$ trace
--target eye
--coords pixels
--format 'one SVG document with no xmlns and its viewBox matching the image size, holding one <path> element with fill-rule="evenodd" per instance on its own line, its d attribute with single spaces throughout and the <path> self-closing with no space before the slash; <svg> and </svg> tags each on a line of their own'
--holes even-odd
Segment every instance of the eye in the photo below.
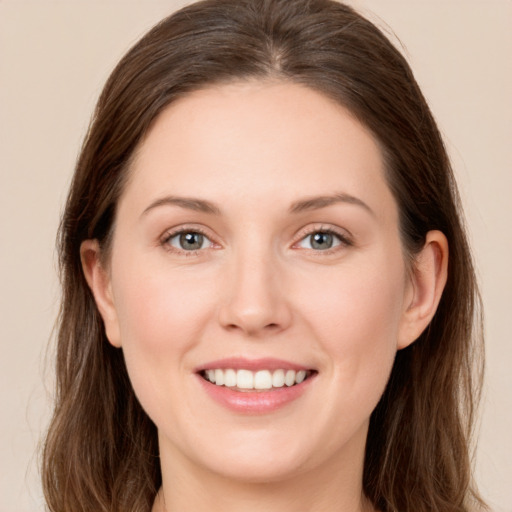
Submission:
<svg viewBox="0 0 512 512">
<path fill-rule="evenodd" d="M 329 230 L 320 230 L 309 234 L 302 239 L 297 245 L 301 248 L 322 251 L 328 250 L 341 245 L 349 245 L 349 242 L 342 236 Z"/>
<path fill-rule="evenodd" d="M 209 238 L 197 231 L 182 231 L 170 235 L 163 241 L 167 244 L 176 249 L 184 251 L 196 251 L 210 247 L 213 245 Z"/>
</svg>

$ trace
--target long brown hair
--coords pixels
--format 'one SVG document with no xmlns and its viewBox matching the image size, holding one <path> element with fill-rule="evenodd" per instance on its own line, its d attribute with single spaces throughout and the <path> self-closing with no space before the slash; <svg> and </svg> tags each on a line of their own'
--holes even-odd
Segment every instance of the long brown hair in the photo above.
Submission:
<svg viewBox="0 0 512 512">
<path fill-rule="evenodd" d="M 97 239 L 104 251 L 108 251 L 118 202 L 136 148 L 162 110 L 183 94 L 218 83 L 249 78 L 271 78 L 303 84 L 340 102 L 371 130 L 379 142 L 386 163 L 387 179 L 398 205 L 403 245 L 410 258 L 422 247 L 428 230 L 440 229 L 450 242 L 449 277 L 438 309 L 428 329 L 412 345 L 397 354 L 387 388 L 371 418 L 366 449 L 363 483 L 365 495 L 382 512 L 464 512 L 481 503 L 471 484 L 470 434 L 481 381 L 481 328 L 478 289 L 463 224 L 457 189 L 443 142 L 430 111 L 404 58 L 375 26 L 346 5 L 329 0 L 206 0 L 182 9 L 156 26 L 129 51 L 112 73 L 102 93 L 76 167 L 59 234 L 60 267 L 63 293 L 58 332 L 56 405 L 44 448 L 43 479 L 47 505 L 52 512 L 148 512 L 161 482 L 156 429 L 135 398 L 125 367 L 122 352 L 107 343 L 102 321 L 84 277 L 80 259 L 80 243 L 86 239 Z"/>
</svg>

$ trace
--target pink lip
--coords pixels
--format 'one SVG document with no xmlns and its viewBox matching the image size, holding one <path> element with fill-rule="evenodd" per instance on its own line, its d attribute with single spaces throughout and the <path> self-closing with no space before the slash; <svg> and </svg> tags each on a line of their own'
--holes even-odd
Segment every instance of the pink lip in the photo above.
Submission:
<svg viewBox="0 0 512 512">
<path fill-rule="evenodd" d="M 277 410 L 296 400 L 304 394 L 315 379 L 317 373 L 315 372 L 301 383 L 289 387 L 285 386 L 267 391 L 240 391 L 224 386 L 218 386 L 206 380 L 201 374 L 206 369 L 244 369 L 255 371 L 266 369 L 271 370 L 281 369 L 286 370 L 291 369 L 296 371 L 312 369 L 301 365 L 282 360 L 271 358 L 256 359 L 250 360 L 236 357 L 213 361 L 201 366 L 196 369 L 196 373 L 199 383 L 207 394 L 216 402 L 232 411 L 243 414 L 266 414 Z"/>
<path fill-rule="evenodd" d="M 280 369 L 287 370 L 291 369 L 296 371 L 303 370 L 309 370 L 313 369 L 284 360 L 272 358 L 249 359 L 240 357 L 233 357 L 231 358 L 225 358 L 209 362 L 196 368 L 194 371 L 198 373 L 208 369 L 245 369 L 253 371 L 264 370 L 275 370 Z"/>
<path fill-rule="evenodd" d="M 310 377 L 301 383 L 290 387 L 285 386 L 271 391 L 247 391 L 243 392 L 234 390 L 224 386 L 218 386 L 209 382 L 199 375 L 197 375 L 198 380 L 208 395 L 219 404 L 235 412 L 246 414 L 265 414 L 275 411 L 299 398 L 309 387 L 315 376 Z"/>
</svg>

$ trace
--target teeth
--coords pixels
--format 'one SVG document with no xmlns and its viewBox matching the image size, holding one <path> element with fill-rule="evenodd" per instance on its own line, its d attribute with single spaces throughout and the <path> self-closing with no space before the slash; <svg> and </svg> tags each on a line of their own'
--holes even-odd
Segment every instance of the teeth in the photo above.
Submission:
<svg viewBox="0 0 512 512">
<path fill-rule="evenodd" d="M 224 374 L 223 370 L 220 369 L 216 369 L 215 372 L 215 383 L 218 385 L 224 385 Z"/>
<path fill-rule="evenodd" d="M 302 382 L 310 375 L 310 372 L 303 370 L 298 371 L 279 369 L 274 371 L 266 370 L 260 370 L 255 372 L 243 369 L 236 370 L 232 369 L 209 369 L 203 372 L 203 376 L 209 381 L 219 386 L 234 387 L 243 390 L 248 390 L 252 389 L 261 390 L 266 390 L 274 388 L 280 388 L 286 385 L 289 387 Z"/>
<path fill-rule="evenodd" d="M 295 378 L 295 382 L 298 384 L 302 382 L 303 382 L 306 377 L 306 371 L 302 370 L 298 371 Z"/>
<path fill-rule="evenodd" d="M 237 386 L 237 373 L 234 369 L 229 369 L 224 372 L 224 385 L 229 387 L 233 387 Z"/>
<path fill-rule="evenodd" d="M 241 389 L 254 389 L 254 373 L 248 370 L 237 370 L 237 387 Z M 219 385 L 217 379 L 214 384 Z M 216 372 L 217 375 L 217 369 Z"/>
<path fill-rule="evenodd" d="M 295 382 L 296 372 L 292 370 L 288 370 L 286 373 L 285 378 L 285 382 L 286 386 L 292 386 Z"/>
<path fill-rule="evenodd" d="M 263 370 L 255 373 L 254 378 L 254 389 L 270 389 L 272 386 L 272 376 L 269 370 Z"/>
<path fill-rule="evenodd" d="M 272 386 L 277 388 L 282 387 L 285 383 L 285 374 L 284 370 L 275 370 L 272 376 Z"/>
</svg>

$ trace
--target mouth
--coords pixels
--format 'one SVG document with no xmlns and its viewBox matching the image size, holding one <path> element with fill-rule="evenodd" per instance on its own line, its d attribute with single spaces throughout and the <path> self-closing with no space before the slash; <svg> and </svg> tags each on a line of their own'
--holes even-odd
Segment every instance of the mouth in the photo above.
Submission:
<svg viewBox="0 0 512 512">
<path fill-rule="evenodd" d="M 216 386 L 229 388 L 234 391 L 245 392 L 265 392 L 294 387 L 313 377 L 317 372 L 314 370 L 306 370 L 302 369 L 298 370 L 281 368 L 275 369 L 262 369 L 255 371 L 247 369 L 223 368 L 210 368 L 199 371 L 199 374 L 203 379 Z"/>
<path fill-rule="evenodd" d="M 208 396 L 222 406 L 238 414 L 258 415 L 271 413 L 296 402 L 300 402 L 300 397 L 310 395 L 318 374 L 316 369 L 280 359 L 270 358 L 250 359 L 243 357 L 233 357 L 210 362 L 194 370 L 199 383 Z"/>
</svg>

